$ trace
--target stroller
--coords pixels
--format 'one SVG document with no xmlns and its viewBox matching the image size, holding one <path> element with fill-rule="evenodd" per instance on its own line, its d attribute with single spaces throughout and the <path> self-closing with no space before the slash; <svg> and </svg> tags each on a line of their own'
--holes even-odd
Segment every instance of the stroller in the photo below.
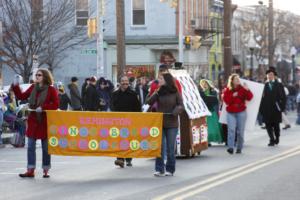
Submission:
<svg viewBox="0 0 300 200">
<path fill-rule="evenodd" d="M 24 147 L 25 145 L 25 141 L 26 123 L 26 118 L 27 120 L 26 114 L 26 110 L 28 107 L 28 105 L 27 104 L 23 104 L 16 108 L 16 118 L 14 122 L 14 134 L 11 140 L 11 145 L 17 148 Z"/>
</svg>

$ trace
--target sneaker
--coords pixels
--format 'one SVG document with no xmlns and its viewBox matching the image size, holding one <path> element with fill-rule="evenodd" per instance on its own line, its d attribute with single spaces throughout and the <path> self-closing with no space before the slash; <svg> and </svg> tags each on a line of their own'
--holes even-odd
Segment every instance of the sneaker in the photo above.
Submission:
<svg viewBox="0 0 300 200">
<path fill-rule="evenodd" d="M 237 149 L 236 154 L 241 154 L 242 152 L 242 150 L 241 149 Z"/>
<path fill-rule="evenodd" d="M 115 160 L 115 162 L 114 162 L 116 166 L 121 166 L 119 167 L 124 168 L 124 161 L 122 160 Z"/>
<path fill-rule="evenodd" d="M 268 146 L 274 146 L 275 144 L 273 141 L 269 143 Z"/>
<path fill-rule="evenodd" d="M 233 154 L 234 151 L 233 148 L 229 148 L 228 150 L 227 148 L 227 152 L 230 154 Z"/>
<path fill-rule="evenodd" d="M 133 167 L 132 162 L 127 162 L 126 165 L 128 167 L 132 167 L 132 165 Z"/>
<path fill-rule="evenodd" d="M 165 176 L 173 176 L 173 173 L 169 172 L 167 172 L 166 171 Z"/>
<path fill-rule="evenodd" d="M 166 175 L 162 172 L 156 171 L 156 173 L 155 171 L 153 175 L 156 177 L 162 177 Z"/>
</svg>

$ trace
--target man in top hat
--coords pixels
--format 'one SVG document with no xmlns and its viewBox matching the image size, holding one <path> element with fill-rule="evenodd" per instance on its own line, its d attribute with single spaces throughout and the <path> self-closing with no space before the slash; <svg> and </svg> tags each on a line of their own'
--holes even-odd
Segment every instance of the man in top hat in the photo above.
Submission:
<svg viewBox="0 0 300 200">
<path fill-rule="evenodd" d="M 282 121 L 282 113 L 285 109 L 286 101 L 286 97 L 282 83 L 281 83 L 276 79 L 277 74 L 274 67 L 269 67 L 269 68 L 266 73 L 267 77 L 267 80 L 265 84 L 262 98 L 260 107 L 260 111 L 263 117 L 263 120 L 266 125 L 266 127 L 270 140 L 268 146 L 272 146 L 277 145 L 279 144 L 280 132 L 280 124 Z"/>
</svg>

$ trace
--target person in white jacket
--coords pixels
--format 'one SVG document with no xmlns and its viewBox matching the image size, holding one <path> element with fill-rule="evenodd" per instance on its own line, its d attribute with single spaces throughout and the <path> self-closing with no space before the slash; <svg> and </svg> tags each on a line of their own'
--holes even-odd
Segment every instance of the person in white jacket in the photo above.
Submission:
<svg viewBox="0 0 300 200">
<path fill-rule="evenodd" d="M 282 121 L 285 126 L 284 125 L 283 130 L 285 130 L 289 128 L 291 128 L 291 124 L 288 119 L 284 111 L 282 113 Z M 284 87 L 284 90 L 287 97 L 289 93 L 289 92 L 287 88 L 288 87 Z"/>
</svg>

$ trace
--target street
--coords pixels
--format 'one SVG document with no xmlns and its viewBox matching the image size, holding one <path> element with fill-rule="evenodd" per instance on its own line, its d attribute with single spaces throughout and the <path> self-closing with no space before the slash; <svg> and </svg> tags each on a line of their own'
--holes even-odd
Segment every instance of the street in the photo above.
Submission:
<svg viewBox="0 0 300 200">
<path fill-rule="evenodd" d="M 153 176 L 154 159 L 134 159 L 132 168 L 119 169 L 113 165 L 114 158 L 92 157 L 66 157 L 52 156 L 51 179 L 43 179 L 41 167 L 41 147 L 37 150 L 38 168 L 35 179 L 20 179 L 17 174 L 26 170 L 26 148 L 18 149 L 8 146 L 0 150 L 0 199 L 7 200 L 21 199 L 26 200 L 54 199 L 58 200 L 95 199 L 107 200 L 112 199 L 124 200 L 143 199 L 150 199 L 161 200 L 165 199 L 226 200 L 258 200 L 262 199 L 266 200 L 273 199 L 295 200 L 299 198 L 300 192 L 299 188 L 300 176 L 298 167 L 300 163 L 300 127 L 292 124 L 292 128 L 281 132 L 281 141 L 279 146 L 273 147 L 267 147 L 268 139 L 266 131 L 257 126 L 254 132 L 246 132 L 245 147 L 241 155 L 229 155 L 226 151 L 226 147 L 219 145 L 214 145 L 200 155 L 192 159 L 178 158 L 174 177 L 162 177 L 158 178 Z M 296 112 L 288 115 L 292 123 L 296 118 Z"/>
</svg>

